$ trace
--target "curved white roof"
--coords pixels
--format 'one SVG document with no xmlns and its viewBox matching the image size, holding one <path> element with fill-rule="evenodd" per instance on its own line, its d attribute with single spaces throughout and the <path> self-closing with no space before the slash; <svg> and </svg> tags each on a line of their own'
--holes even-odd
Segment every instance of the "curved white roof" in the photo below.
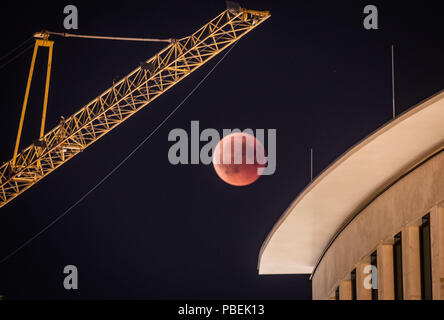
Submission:
<svg viewBox="0 0 444 320">
<path fill-rule="evenodd" d="M 312 273 L 314 267 L 331 240 L 349 218 L 385 187 L 391 183 L 415 163 L 436 149 L 444 143 L 444 90 L 399 116 L 350 149 L 323 172 L 297 197 L 276 223 L 261 248 L 258 267 L 260 274 L 297 274 Z"/>
</svg>

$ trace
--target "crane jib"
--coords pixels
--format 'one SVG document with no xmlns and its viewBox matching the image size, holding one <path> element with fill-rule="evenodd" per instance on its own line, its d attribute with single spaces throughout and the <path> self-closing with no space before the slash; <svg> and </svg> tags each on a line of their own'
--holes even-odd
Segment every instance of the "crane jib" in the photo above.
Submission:
<svg viewBox="0 0 444 320">
<path fill-rule="evenodd" d="M 99 139 L 147 105 L 208 61 L 270 17 L 269 11 L 256 11 L 237 8 L 225 10 L 190 36 L 171 41 L 165 48 L 146 61 L 99 96 L 68 118 L 62 118 L 58 126 L 47 132 L 38 140 L 17 154 L 14 160 L 9 161 L 0 166 L 0 208 L 8 203 L 50 173 Z"/>
</svg>

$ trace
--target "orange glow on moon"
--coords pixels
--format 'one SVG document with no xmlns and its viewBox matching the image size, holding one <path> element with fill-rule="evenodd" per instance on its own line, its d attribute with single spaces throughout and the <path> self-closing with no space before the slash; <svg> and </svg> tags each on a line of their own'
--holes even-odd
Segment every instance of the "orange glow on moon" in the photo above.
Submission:
<svg viewBox="0 0 444 320">
<path fill-rule="evenodd" d="M 242 132 L 235 133 L 225 136 L 217 145 L 213 154 L 213 165 L 217 174 L 222 180 L 231 185 L 238 186 L 245 186 L 251 184 L 259 178 L 265 167 L 265 149 L 261 142 L 252 135 Z M 234 146 L 239 146 L 242 140 L 242 148 Z M 234 163 L 237 158 L 239 163 Z"/>
</svg>

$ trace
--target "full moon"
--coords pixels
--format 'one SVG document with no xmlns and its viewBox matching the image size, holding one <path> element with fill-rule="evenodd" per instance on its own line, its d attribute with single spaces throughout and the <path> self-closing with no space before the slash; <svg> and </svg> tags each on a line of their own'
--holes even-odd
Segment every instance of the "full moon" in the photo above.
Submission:
<svg viewBox="0 0 444 320">
<path fill-rule="evenodd" d="M 226 136 L 217 144 L 213 154 L 213 165 L 217 174 L 222 180 L 231 185 L 238 186 L 245 186 L 251 184 L 259 178 L 264 169 L 266 161 L 265 150 L 261 142 L 252 135 L 241 132 L 237 132 Z"/>
</svg>

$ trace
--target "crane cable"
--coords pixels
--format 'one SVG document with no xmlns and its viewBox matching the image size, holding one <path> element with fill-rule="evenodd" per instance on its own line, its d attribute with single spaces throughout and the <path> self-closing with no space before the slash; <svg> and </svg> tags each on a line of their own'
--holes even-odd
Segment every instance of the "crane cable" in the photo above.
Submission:
<svg viewBox="0 0 444 320">
<path fill-rule="evenodd" d="M 21 43 L 13 49 L 11 50 L 6 54 L 1 57 L 0 56 L 0 61 L 7 57 L 21 47 L 27 42 L 32 39 L 33 39 L 33 36 L 32 36 L 28 38 Z"/>
<path fill-rule="evenodd" d="M 35 34 L 24 41 L 19 45 L 0 58 L 0 61 L 11 55 L 14 52 L 25 44 L 25 43 L 34 38 L 43 38 L 47 35 L 52 35 L 59 36 L 67 38 L 84 38 L 88 39 L 111 40 L 129 41 L 150 42 L 160 42 L 173 43 L 174 39 L 143 38 L 125 37 L 102 36 L 92 35 L 81 35 L 66 33 L 54 32 L 46 30 Z M 34 46 L 34 43 L 20 52 L 0 66 L 0 69 L 4 68 L 7 65 L 15 60 L 23 54 Z"/>
<path fill-rule="evenodd" d="M 4 63 L 0 65 L 0 69 L 4 68 L 7 65 L 15 60 L 26 52 L 34 46 L 34 44 L 32 44 L 30 45 L 18 53 L 14 55 L 14 56 Z M 32 35 L 31 37 L 22 42 L 22 43 L 4 55 L 0 58 L 0 61 L 3 60 L 8 57 L 13 53 L 23 46 L 26 43 L 30 40 L 34 38 Z"/>
<path fill-rule="evenodd" d="M 61 36 L 67 38 L 85 38 L 90 39 L 111 40 L 131 41 L 152 42 L 164 42 L 171 43 L 175 40 L 173 39 L 167 39 L 147 38 L 143 38 L 121 37 L 104 36 L 86 35 L 82 35 L 66 33 L 67 32 L 63 33 L 48 31 L 43 31 L 42 34 L 45 34 Z"/>
<path fill-rule="evenodd" d="M 124 159 L 107 174 L 93 187 L 81 197 L 72 205 L 66 210 L 37 233 L 26 241 L 21 245 L 13 251 L 7 255 L 0 261 L 0 265 L 2 264 L 22 249 L 28 245 L 34 240 L 54 225 L 65 216 L 80 203 L 86 198 L 104 182 L 115 172 L 135 153 L 161 128 L 164 124 L 188 99 L 201 85 L 218 66 L 236 45 L 237 40 L 227 51 L 222 57 L 204 77 L 188 94 L 167 116 L 164 120 L 139 143 Z"/>
</svg>

